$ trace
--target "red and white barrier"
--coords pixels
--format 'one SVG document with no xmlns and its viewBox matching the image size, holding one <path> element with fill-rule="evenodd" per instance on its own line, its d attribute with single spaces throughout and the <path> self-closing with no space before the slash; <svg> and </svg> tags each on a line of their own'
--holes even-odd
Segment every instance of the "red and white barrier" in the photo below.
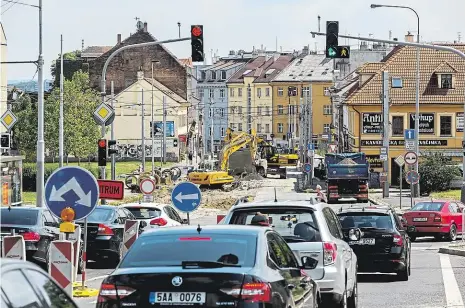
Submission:
<svg viewBox="0 0 465 308">
<path fill-rule="evenodd" d="M 73 281 L 77 281 L 77 277 L 80 259 L 81 241 L 82 243 L 81 236 L 81 228 L 79 225 L 75 225 L 75 229 L 74 233 L 69 234 L 67 239 L 73 243 L 74 259 L 74 266 Z M 66 240 L 66 234 L 64 233 L 60 233 L 60 240 Z"/>
<path fill-rule="evenodd" d="M 10 236 L 7 236 L 3 237 L 2 242 L 2 257 L 12 259 L 21 260 L 25 261 L 26 259 L 25 242 L 23 236 L 19 235 L 14 235 Z"/>
<path fill-rule="evenodd" d="M 218 224 L 224 219 L 226 215 L 217 215 L 217 224 Z"/>
<path fill-rule="evenodd" d="M 74 268 L 73 264 L 74 254 L 73 243 L 70 241 L 63 241 L 52 241 L 50 246 L 49 253 L 49 273 L 52 278 L 72 297 L 73 285 L 73 278 Z"/>
<path fill-rule="evenodd" d="M 135 242 L 138 237 L 139 233 L 140 221 L 136 220 L 126 220 L 124 229 L 123 242 L 123 255 L 125 255 L 132 245 Z"/>
</svg>

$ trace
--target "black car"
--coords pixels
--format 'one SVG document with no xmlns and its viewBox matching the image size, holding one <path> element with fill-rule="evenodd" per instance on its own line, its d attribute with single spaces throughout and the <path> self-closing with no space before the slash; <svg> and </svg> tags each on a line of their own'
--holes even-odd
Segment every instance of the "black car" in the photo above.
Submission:
<svg viewBox="0 0 465 308">
<path fill-rule="evenodd" d="M 358 260 L 358 272 L 368 272 L 397 273 L 399 280 L 407 281 L 411 271 L 411 245 L 410 240 L 403 225 L 395 211 L 389 207 L 381 207 L 371 206 L 369 207 L 353 207 L 340 210 L 338 214 L 344 233 L 349 232 L 350 229 L 357 228 L 361 230 L 361 237 L 359 241 L 348 241 L 349 244 L 357 256 Z"/>
<path fill-rule="evenodd" d="M 87 228 L 87 260 L 102 261 L 105 259 L 109 259 L 111 263 L 116 264 L 120 261 L 123 251 L 123 238 L 125 221 L 129 219 L 134 221 L 136 218 L 131 212 L 124 208 L 115 206 L 97 206 L 93 212 L 87 217 L 88 224 Z M 84 230 L 84 223 L 83 219 L 75 222 Z"/>
<path fill-rule="evenodd" d="M 43 263 L 48 263 L 48 253 L 51 242 L 59 239 L 59 221 L 52 215 L 48 209 L 33 207 L 1 207 L 0 212 L 1 237 L 8 235 L 12 235 L 13 231 L 17 235 L 22 235 L 25 241 L 26 251 L 26 259 L 32 261 L 37 261 Z"/>
<path fill-rule="evenodd" d="M 155 307 L 166 306 L 177 307 L 187 305 L 192 307 L 316 307 L 319 300 L 319 290 L 316 284 L 302 269 L 314 268 L 316 265 L 313 258 L 303 257 L 301 261 L 304 266 L 300 266 L 294 254 L 281 236 L 269 227 L 219 225 L 200 227 L 190 226 L 156 229 L 144 232 L 135 242 L 115 271 L 103 280 L 97 302 L 96 308 L 123 307 Z"/>
<path fill-rule="evenodd" d="M 0 263 L 1 265 L 1 275 L 2 279 L 1 292 L 1 300 L 0 307 L 5 308 L 25 307 L 46 308 L 52 307 L 73 308 L 79 308 L 62 288 L 57 285 L 45 272 L 36 265 L 28 262 L 2 258 Z"/>
</svg>

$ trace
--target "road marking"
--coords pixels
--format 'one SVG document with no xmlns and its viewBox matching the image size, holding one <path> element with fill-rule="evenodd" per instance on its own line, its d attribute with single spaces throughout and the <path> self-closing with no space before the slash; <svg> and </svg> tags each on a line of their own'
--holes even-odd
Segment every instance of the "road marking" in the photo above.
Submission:
<svg viewBox="0 0 465 308">
<path fill-rule="evenodd" d="M 87 282 L 93 281 L 106 278 L 109 275 L 103 275 L 101 276 L 94 277 L 92 278 L 86 279 L 86 283 Z M 82 281 L 76 281 L 76 283 L 82 283 Z"/>
<path fill-rule="evenodd" d="M 445 289 L 446 301 L 447 307 L 465 307 L 455 276 L 453 270 L 450 260 L 449 255 L 445 254 L 440 254 L 440 260 L 442 272 L 444 289 Z"/>
</svg>

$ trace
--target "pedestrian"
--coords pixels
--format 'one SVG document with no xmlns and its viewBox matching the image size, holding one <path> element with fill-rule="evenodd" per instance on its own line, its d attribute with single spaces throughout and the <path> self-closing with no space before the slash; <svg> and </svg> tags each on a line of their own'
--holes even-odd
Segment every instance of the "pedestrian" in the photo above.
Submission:
<svg viewBox="0 0 465 308">
<path fill-rule="evenodd" d="M 190 151 L 188 155 L 189 164 L 192 165 L 192 161 L 193 157 L 192 151 Z"/>
<path fill-rule="evenodd" d="M 319 185 L 316 186 L 317 198 L 318 198 L 322 201 L 326 203 L 327 203 L 327 199 L 326 194 L 322 191 L 322 187 Z"/>
</svg>

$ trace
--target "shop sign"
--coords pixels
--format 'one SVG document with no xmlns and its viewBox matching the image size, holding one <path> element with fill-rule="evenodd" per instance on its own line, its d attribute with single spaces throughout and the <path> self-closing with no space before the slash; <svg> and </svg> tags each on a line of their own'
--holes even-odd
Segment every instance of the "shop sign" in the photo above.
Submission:
<svg viewBox="0 0 465 308">
<path fill-rule="evenodd" d="M 459 112 L 457 113 L 456 114 L 456 132 L 463 132 L 464 126 L 464 114 L 463 112 Z"/>
<path fill-rule="evenodd" d="M 428 147 L 439 146 L 447 146 L 447 140 L 419 140 L 419 145 L 422 146 Z M 361 140 L 361 145 L 367 147 L 380 147 L 384 144 L 382 140 Z M 389 145 L 392 146 L 404 146 L 405 144 L 405 140 L 390 140 Z"/>
<path fill-rule="evenodd" d="M 434 134 L 435 122 L 435 114 L 433 113 L 420 113 L 419 116 L 419 130 L 420 134 Z M 415 113 L 410 113 L 409 117 L 410 121 L 410 129 L 415 129 Z"/>
<path fill-rule="evenodd" d="M 381 160 L 379 155 L 366 155 L 367 161 L 369 162 L 370 168 L 382 168 L 383 166 L 383 161 Z"/>
<path fill-rule="evenodd" d="M 383 124 L 383 117 L 381 113 L 362 113 L 362 126 L 363 134 L 379 134 L 382 132 Z"/>
</svg>

